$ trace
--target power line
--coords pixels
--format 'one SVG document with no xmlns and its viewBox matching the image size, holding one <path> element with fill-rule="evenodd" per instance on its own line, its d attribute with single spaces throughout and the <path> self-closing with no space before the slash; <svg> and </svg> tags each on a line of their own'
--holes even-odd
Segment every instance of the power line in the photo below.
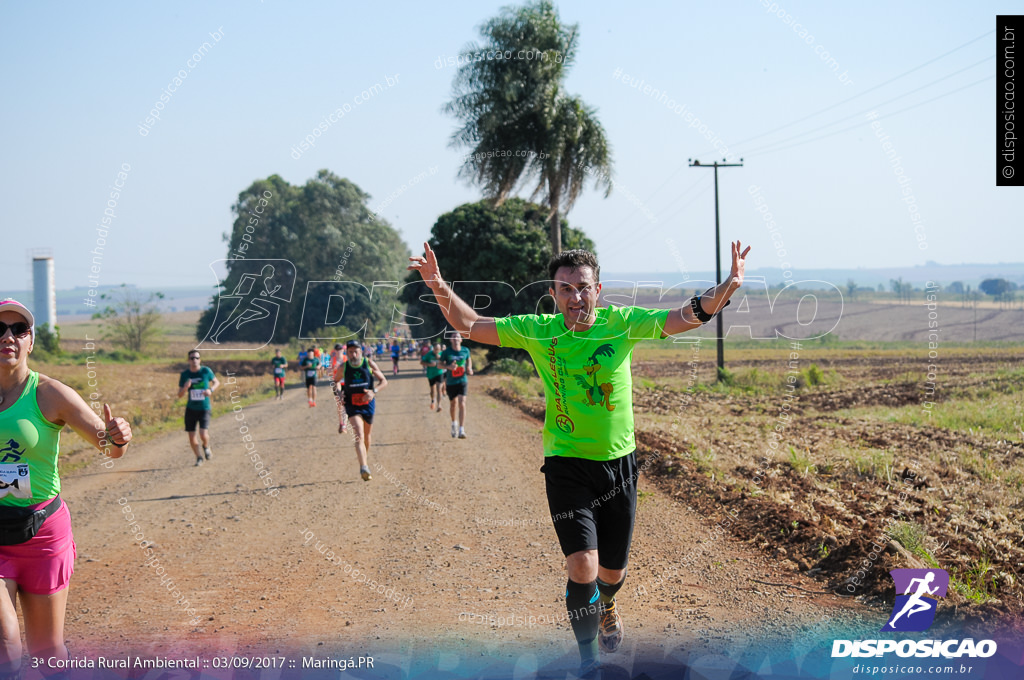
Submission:
<svg viewBox="0 0 1024 680">
<path fill-rule="evenodd" d="M 746 152 L 746 154 L 753 154 L 765 149 L 787 142 L 835 125 L 868 112 L 882 106 L 886 105 L 937 84 L 963 72 L 993 59 L 997 55 L 993 54 L 975 63 L 926 84 L 885 101 L 813 129 L 799 133 L 788 138 L 769 143 Z"/>
<path fill-rule="evenodd" d="M 684 196 L 691 190 L 697 187 L 703 180 L 703 178 L 696 181 L 688 187 L 678 196 L 665 206 L 658 210 L 663 211 Z M 612 232 L 617 231 L 624 225 L 631 220 L 637 215 L 637 211 L 630 212 L 623 220 L 607 231 Z M 641 210 L 647 207 L 645 202 L 641 200 L 636 210 Z"/>
<path fill-rule="evenodd" d="M 875 120 L 892 117 L 930 103 L 995 78 L 995 76 L 991 76 L 937 96 L 933 98 L 891 113 L 880 115 Z M 864 123 L 859 123 L 852 126 L 814 138 L 789 145 L 776 148 L 770 148 L 758 152 L 761 156 L 771 153 L 791 148 L 830 137 L 861 127 Z"/>
<path fill-rule="evenodd" d="M 650 235 L 656 229 L 663 225 L 659 224 L 653 224 L 647 229 L 630 234 L 629 241 L 619 249 L 619 254 L 629 252 L 639 244 L 644 242 L 644 238 Z M 697 199 L 702 196 L 711 189 L 711 185 L 709 184 L 692 196 L 675 212 L 662 220 L 667 225 L 672 218 L 679 214 Z"/>
<path fill-rule="evenodd" d="M 731 146 L 737 146 L 755 140 L 791 126 L 842 105 L 850 101 L 898 80 L 954 53 L 996 32 L 993 30 L 985 33 L 933 58 L 926 61 L 904 72 L 877 85 L 871 87 L 851 97 L 824 108 L 818 111 L 786 124 L 755 136 L 741 141 Z M 687 164 L 683 164 L 670 173 L 667 179 L 644 200 L 640 205 L 645 205 L 659 193 L 663 188 L 669 184 L 670 180 L 684 168 Z M 613 228 L 617 230 L 636 215 L 636 211 L 634 211 Z M 768 148 L 775 144 L 779 144 L 788 140 L 783 140 L 764 145 L 761 149 Z M 714 150 L 709 150 L 697 155 L 705 155 L 713 153 L 718 153 Z M 846 119 L 841 119 L 834 124 Z M 798 137 L 802 135 L 796 135 L 793 137 Z M 761 153 L 758 149 L 756 152 Z"/>
<path fill-rule="evenodd" d="M 735 147 L 768 135 L 801 122 L 842 105 L 902 78 L 914 72 L 982 39 L 996 31 L 992 30 L 923 63 L 882 83 L 871 87 L 853 96 L 784 125 L 746 139 L 731 145 Z M 714 150 L 703 152 L 705 154 L 714 152 Z"/>
</svg>

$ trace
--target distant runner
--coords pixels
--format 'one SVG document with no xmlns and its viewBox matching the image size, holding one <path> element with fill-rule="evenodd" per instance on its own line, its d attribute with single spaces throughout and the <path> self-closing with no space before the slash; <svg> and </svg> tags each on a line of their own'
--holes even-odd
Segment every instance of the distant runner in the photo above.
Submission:
<svg viewBox="0 0 1024 680">
<path fill-rule="evenodd" d="M 314 348 L 310 347 L 300 364 L 300 368 L 304 377 L 309 407 L 316 407 L 316 390 L 318 367 L 318 362 L 314 354 Z"/>
<path fill-rule="evenodd" d="M 466 396 L 468 388 L 468 380 L 467 375 L 473 376 L 472 361 L 469 350 L 461 346 L 462 339 L 460 335 L 456 334 L 451 339 L 452 346 L 441 353 L 440 362 L 447 372 L 445 378 L 445 387 L 449 401 L 452 422 L 451 429 L 451 436 L 465 439 Z"/>
<path fill-rule="evenodd" d="M 444 370 L 440 368 L 441 356 L 443 345 L 439 342 L 434 345 L 433 350 L 428 350 L 422 357 L 421 361 L 426 372 L 431 400 L 430 403 L 430 410 L 434 410 L 436 405 L 436 412 L 442 411 L 441 402 L 441 388 L 444 375 Z"/>
<path fill-rule="evenodd" d="M 287 360 L 283 357 L 280 348 L 275 351 L 275 356 L 271 359 L 275 390 L 276 395 L 276 399 L 283 399 L 285 387 L 285 370 L 287 366 Z"/>
<path fill-rule="evenodd" d="M 423 358 L 432 350 L 432 346 L 429 342 L 425 342 L 419 347 L 419 351 L 421 359 L 421 365 L 425 374 L 427 373 L 427 366 L 423 362 Z"/>
<path fill-rule="evenodd" d="M 346 346 L 348 359 L 344 366 L 344 385 L 343 390 L 345 411 L 352 425 L 355 448 L 361 476 L 364 481 L 370 481 L 371 475 L 367 462 L 371 441 L 371 431 L 374 417 L 376 392 L 387 386 L 387 380 L 374 361 L 364 357 L 358 341 L 350 340 Z M 375 389 L 374 384 L 375 378 L 379 383 Z"/>
<path fill-rule="evenodd" d="M 344 434 L 347 430 L 347 415 L 345 411 L 344 402 L 345 366 L 347 362 L 347 355 L 340 344 L 335 344 L 335 362 L 332 370 L 331 383 L 331 387 L 337 404 L 339 424 L 338 429 L 339 434 Z"/>
<path fill-rule="evenodd" d="M 212 456 L 210 446 L 209 427 L 211 416 L 210 396 L 221 385 L 209 367 L 202 366 L 199 351 L 191 350 L 188 356 L 190 366 L 180 373 L 178 398 L 188 397 L 184 419 L 190 445 L 196 457 L 195 466 L 200 466 L 204 460 L 210 460 Z M 196 431 L 198 425 L 198 437 Z"/>
<path fill-rule="evenodd" d="M 312 348 L 312 351 L 315 362 L 315 367 L 317 370 L 317 377 L 323 377 L 322 360 L 322 352 L 318 345 L 314 344 Z M 314 402 L 315 400 L 315 394 L 314 396 Z"/>
<path fill-rule="evenodd" d="M 441 277 L 435 254 L 425 242 L 425 255 L 410 258 L 410 269 L 418 270 L 451 327 L 477 342 L 527 349 L 545 386 L 544 471 L 549 509 L 562 550 L 568 575 L 566 605 L 581 657 L 580 677 L 593 677 L 600 672 L 600 649 L 613 652 L 622 643 L 623 629 L 614 598 L 624 582 L 635 518 L 637 477 L 630 364 L 634 345 L 646 338 L 661 338 L 698 328 L 720 312 L 743 283 L 746 251 L 738 241 L 731 244 L 732 268 L 728 279 L 678 308 L 658 310 L 627 306 L 596 308 L 601 291 L 599 262 L 591 252 L 576 249 L 561 252 L 549 262 L 548 277 L 559 314 L 531 314 L 496 318 L 479 316 Z"/>
<path fill-rule="evenodd" d="M 401 348 L 397 335 L 393 340 L 390 349 L 393 366 L 393 374 L 396 375 L 399 373 L 399 362 L 401 354 Z"/>
</svg>

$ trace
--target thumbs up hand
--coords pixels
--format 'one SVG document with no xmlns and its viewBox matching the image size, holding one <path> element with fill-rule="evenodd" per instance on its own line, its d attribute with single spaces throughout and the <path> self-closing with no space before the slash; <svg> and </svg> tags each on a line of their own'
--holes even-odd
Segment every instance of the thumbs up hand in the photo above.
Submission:
<svg viewBox="0 0 1024 680">
<path fill-rule="evenodd" d="M 103 418 L 105 422 L 107 438 L 114 446 L 121 447 L 125 446 L 132 438 L 131 428 L 125 419 L 120 417 L 113 417 L 108 403 L 103 406 L 104 413 Z"/>
</svg>

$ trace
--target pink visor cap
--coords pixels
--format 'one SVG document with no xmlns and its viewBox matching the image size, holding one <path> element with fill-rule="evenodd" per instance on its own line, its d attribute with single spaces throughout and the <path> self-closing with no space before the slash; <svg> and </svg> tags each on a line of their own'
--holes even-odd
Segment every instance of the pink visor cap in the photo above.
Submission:
<svg viewBox="0 0 1024 680">
<path fill-rule="evenodd" d="M 30 311 L 21 303 L 12 299 L 0 300 L 0 312 L 7 311 L 16 312 L 25 318 L 32 327 L 33 335 L 35 322 L 34 317 Z"/>
</svg>

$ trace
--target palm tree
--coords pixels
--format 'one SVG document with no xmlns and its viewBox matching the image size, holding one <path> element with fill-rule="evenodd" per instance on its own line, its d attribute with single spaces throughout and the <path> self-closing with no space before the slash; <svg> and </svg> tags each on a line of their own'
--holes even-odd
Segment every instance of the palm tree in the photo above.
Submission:
<svg viewBox="0 0 1024 680">
<path fill-rule="evenodd" d="M 595 186 L 605 188 L 605 198 L 610 194 L 613 184 L 610 175 L 611 161 L 610 152 L 603 128 L 597 120 L 593 109 L 587 106 L 577 97 L 562 97 L 556 95 L 553 111 L 546 127 L 543 147 L 545 156 L 541 162 L 538 184 L 534 190 L 532 198 L 545 191 L 544 203 L 549 207 L 550 235 L 553 253 L 561 253 L 561 223 L 560 210 L 563 205 L 566 213 L 571 209 L 581 193 L 587 180 L 593 179 Z"/>
<path fill-rule="evenodd" d="M 551 2 L 539 0 L 521 7 L 506 7 L 480 29 L 485 44 L 470 43 L 459 55 L 461 65 L 453 83 L 453 95 L 443 111 L 462 120 L 462 126 L 452 135 L 451 146 L 469 148 L 458 177 L 481 185 L 484 195 L 497 208 L 525 181 L 537 180 L 533 196 L 543 193 L 550 211 L 551 239 L 554 252 L 561 251 L 560 212 L 571 208 L 590 177 L 609 194 L 612 187 L 610 149 L 594 110 L 584 105 L 578 98 L 566 96 L 561 85 L 576 52 L 577 25 L 563 27 Z"/>
</svg>

